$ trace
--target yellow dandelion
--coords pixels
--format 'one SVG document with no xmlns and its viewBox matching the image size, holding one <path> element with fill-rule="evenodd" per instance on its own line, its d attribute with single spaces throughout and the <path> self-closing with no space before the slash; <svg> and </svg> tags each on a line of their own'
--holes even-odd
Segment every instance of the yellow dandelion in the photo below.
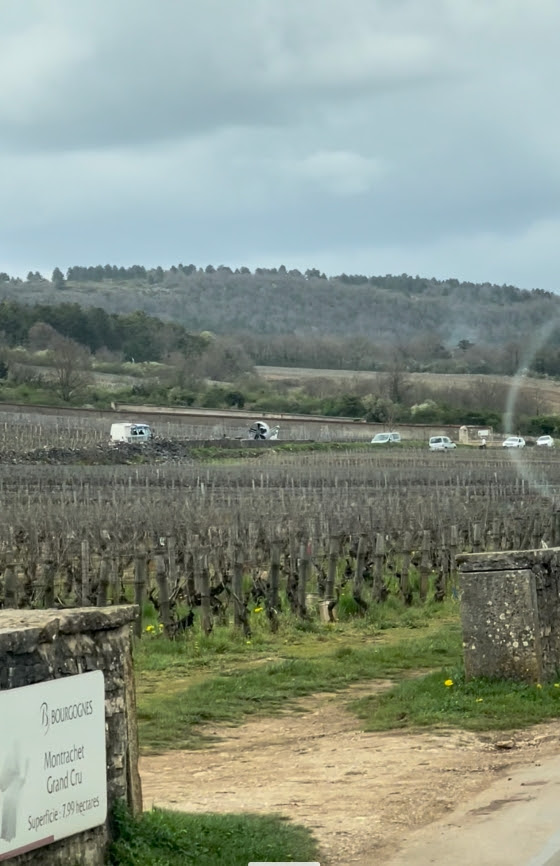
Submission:
<svg viewBox="0 0 560 866">
<path fill-rule="evenodd" d="M 150 633 L 154 631 L 155 630 L 153 625 L 148 625 L 145 630 L 148 633 Z"/>
<path fill-rule="evenodd" d="M 556 688 L 560 688 L 560 683 L 554 683 L 554 687 Z"/>
<path fill-rule="evenodd" d="M 161 622 L 159 625 L 159 630 L 163 632 L 164 626 Z"/>
<path fill-rule="evenodd" d="M 539 683 L 537 683 L 535 688 L 542 689 L 542 685 Z"/>
<path fill-rule="evenodd" d="M 252 643 L 251 640 L 246 640 L 246 644 L 249 645 Z"/>
<path fill-rule="evenodd" d="M 452 679 L 448 679 L 444 681 L 444 685 L 447 687 L 450 687 L 454 685 L 453 681 Z"/>
<path fill-rule="evenodd" d="M 476 702 L 483 702 L 483 698 L 480 697 L 475 699 Z"/>
<path fill-rule="evenodd" d="M 263 608 L 261 607 L 258 607 L 254 608 L 254 613 L 258 614 L 258 613 L 262 612 Z"/>
</svg>

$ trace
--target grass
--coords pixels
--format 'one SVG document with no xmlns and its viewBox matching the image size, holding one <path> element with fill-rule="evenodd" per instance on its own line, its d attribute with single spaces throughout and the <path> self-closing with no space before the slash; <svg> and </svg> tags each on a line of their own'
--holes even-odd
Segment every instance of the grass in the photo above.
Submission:
<svg viewBox="0 0 560 866">
<path fill-rule="evenodd" d="M 404 680 L 382 694 L 368 696 L 352 702 L 348 707 L 360 718 L 364 731 L 374 731 L 409 728 L 418 729 L 437 726 L 456 727 L 473 731 L 514 730 L 560 716 L 560 683 L 530 685 L 506 680 L 474 679 L 466 681 L 461 668 L 448 668 L 423 677 Z"/>
<path fill-rule="evenodd" d="M 227 626 L 217 627 L 209 637 L 196 630 L 181 640 L 169 641 L 154 629 L 136 647 L 140 744 L 145 752 L 204 747 L 214 739 L 208 728 L 217 723 L 237 725 L 254 714 L 277 714 L 298 709 L 295 700 L 311 694 L 342 689 L 360 681 L 391 678 L 397 682 L 390 690 L 358 700 L 350 705 L 367 731 L 451 725 L 471 730 L 514 729 L 560 716 L 560 684 L 537 687 L 506 681 L 476 680 L 465 683 L 456 601 L 407 607 L 390 597 L 385 604 L 372 606 L 365 616 L 327 625 L 312 621 L 302 624 L 285 613 L 278 634 L 271 634 L 263 611 L 251 613 L 252 636 L 249 640 Z M 407 676 L 422 671 L 431 671 L 427 676 Z M 149 617 L 153 613 L 148 606 L 143 612 Z"/>
<path fill-rule="evenodd" d="M 200 725 L 220 722 L 239 725 L 249 714 L 280 713 L 292 708 L 294 699 L 318 692 L 340 690 L 357 681 L 399 676 L 412 671 L 458 665 L 462 647 L 458 627 L 455 622 L 437 626 L 437 622 L 423 634 L 412 637 L 400 628 L 387 638 L 351 634 L 332 643 L 319 633 L 302 636 L 301 645 L 282 644 L 274 658 L 266 658 L 259 651 L 251 657 L 222 660 L 223 670 L 217 674 L 217 659 L 205 658 L 200 661 L 208 661 L 207 672 L 202 676 L 200 666 L 189 665 L 188 654 L 182 654 L 183 680 L 174 654 L 168 656 L 174 676 L 164 677 L 161 666 L 152 666 L 152 673 L 146 671 L 145 662 L 155 660 L 150 652 L 138 660 L 139 676 L 138 714 L 141 745 L 147 751 L 198 747 L 210 741 L 208 735 L 200 731 Z"/>
<path fill-rule="evenodd" d="M 310 832 L 305 828 L 291 823 L 279 816 L 195 814 L 153 810 L 133 819 L 120 806 L 115 817 L 117 837 L 111 848 L 109 863 L 113 866 L 246 866 L 251 861 L 314 861 L 319 859 L 318 848 Z"/>
</svg>

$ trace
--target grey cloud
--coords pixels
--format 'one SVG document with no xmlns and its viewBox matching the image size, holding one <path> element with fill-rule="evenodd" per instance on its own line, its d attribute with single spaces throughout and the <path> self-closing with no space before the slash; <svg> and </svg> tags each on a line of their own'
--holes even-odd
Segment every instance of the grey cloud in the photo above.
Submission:
<svg viewBox="0 0 560 866">
<path fill-rule="evenodd" d="M 205 0 L 204 4 L 160 0 L 157 4 L 143 0 L 122 0 L 117 4 L 96 0 L 82 0 L 79 6 L 66 0 L 38 6 L 28 25 L 4 29 L 0 42 L 6 74 L 11 60 L 13 86 L 0 97 L 3 139 L 28 147 L 80 147 L 87 143 L 99 146 L 154 140 L 236 124 L 259 124 L 286 119 L 315 109 L 310 99 L 332 103 L 360 90 L 375 92 L 431 75 L 441 64 L 430 36 L 393 30 L 393 14 L 381 10 L 387 4 L 352 0 L 348 7 L 337 0 L 310 0 L 305 4 L 290 2 Z M 29 82 L 35 63 L 40 78 Z"/>
<path fill-rule="evenodd" d="M 333 271 L 378 270 L 489 275 L 495 280 L 554 283 L 557 268 L 545 245 L 560 210 L 560 126 L 554 110 L 560 61 L 555 42 L 560 22 L 560 6 L 553 0 L 528 5 L 524 0 L 335 0 L 211 0 L 186 2 L 141 0 L 38 0 L 4 6 L 0 12 L 0 80 L 11 83 L 0 91 L 0 252 L 23 269 L 104 261 L 258 263 L 258 256 L 286 264 L 305 261 Z"/>
</svg>

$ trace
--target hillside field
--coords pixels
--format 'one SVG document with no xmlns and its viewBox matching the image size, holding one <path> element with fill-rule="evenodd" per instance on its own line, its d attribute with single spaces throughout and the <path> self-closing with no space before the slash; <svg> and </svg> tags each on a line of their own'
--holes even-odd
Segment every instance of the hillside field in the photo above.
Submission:
<svg viewBox="0 0 560 866">
<path fill-rule="evenodd" d="M 413 385 L 423 385 L 439 390 L 455 389 L 469 391 L 496 386 L 509 389 L 517 385 L 520 391 L 538 398 L 542 401 L 541 412 L 555 414 L 560 413 L 560 382 L 547 378 L 520 377 L 492 375 L 422 373 L 405 373 L 406 381 Z M 257 374 L 267 381 L 289 383 L 297 387 L 312 379 L 323 379 L 336 381 L 347 380 L 371 383 L 373 391 L 377 390 L 380 382 L 386 374 L 367 371 L 322 369 L 295 367 L 256 366 Z"/>
</svg>

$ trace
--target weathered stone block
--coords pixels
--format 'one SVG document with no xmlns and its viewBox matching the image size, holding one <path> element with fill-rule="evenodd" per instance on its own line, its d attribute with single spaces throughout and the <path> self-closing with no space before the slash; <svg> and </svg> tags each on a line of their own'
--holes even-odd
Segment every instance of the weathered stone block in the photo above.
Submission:
<svg viewBox="0 0 560 866">
<path fill-rule="evenodd" d="M 543 550 L 515 551 L 462 555 L 457 559 L 460 565 L 461 613 L 466 676 L 506 677 L 532 682 L 556 679 L 560 668 L 560 548 Z"/>
<path fill-rule="evenodd" d="M 140 780 L 138 770 L 138 751 L 131 626 L 139 612 L 133 605 L 58 611 L 54 610 L 32 611 L 0 610 L 0 690 L 9 690 L 79 673 L 102 670 L 105 678 L 105 719 L 107 767 L 107 789 L 109 816 L 115 800 L 124 798 L 135 813 L 141 811 L 142 804 Z M 109 819 L 104 825 L 59 841 L 9 860 L 15 866 L 103 866 L 110 833 Z"/>
<path fill-rule="evenodd" d="M 467 677 L 502 677 L 533 681 L 539 681 L 542 677 L 542 655 L 536 608 L 536 593 L 534 576 L 530 570 L 514 570 L 463 574 L 461 584 L 461 605 L 465 669 Z"/>
</svg>

